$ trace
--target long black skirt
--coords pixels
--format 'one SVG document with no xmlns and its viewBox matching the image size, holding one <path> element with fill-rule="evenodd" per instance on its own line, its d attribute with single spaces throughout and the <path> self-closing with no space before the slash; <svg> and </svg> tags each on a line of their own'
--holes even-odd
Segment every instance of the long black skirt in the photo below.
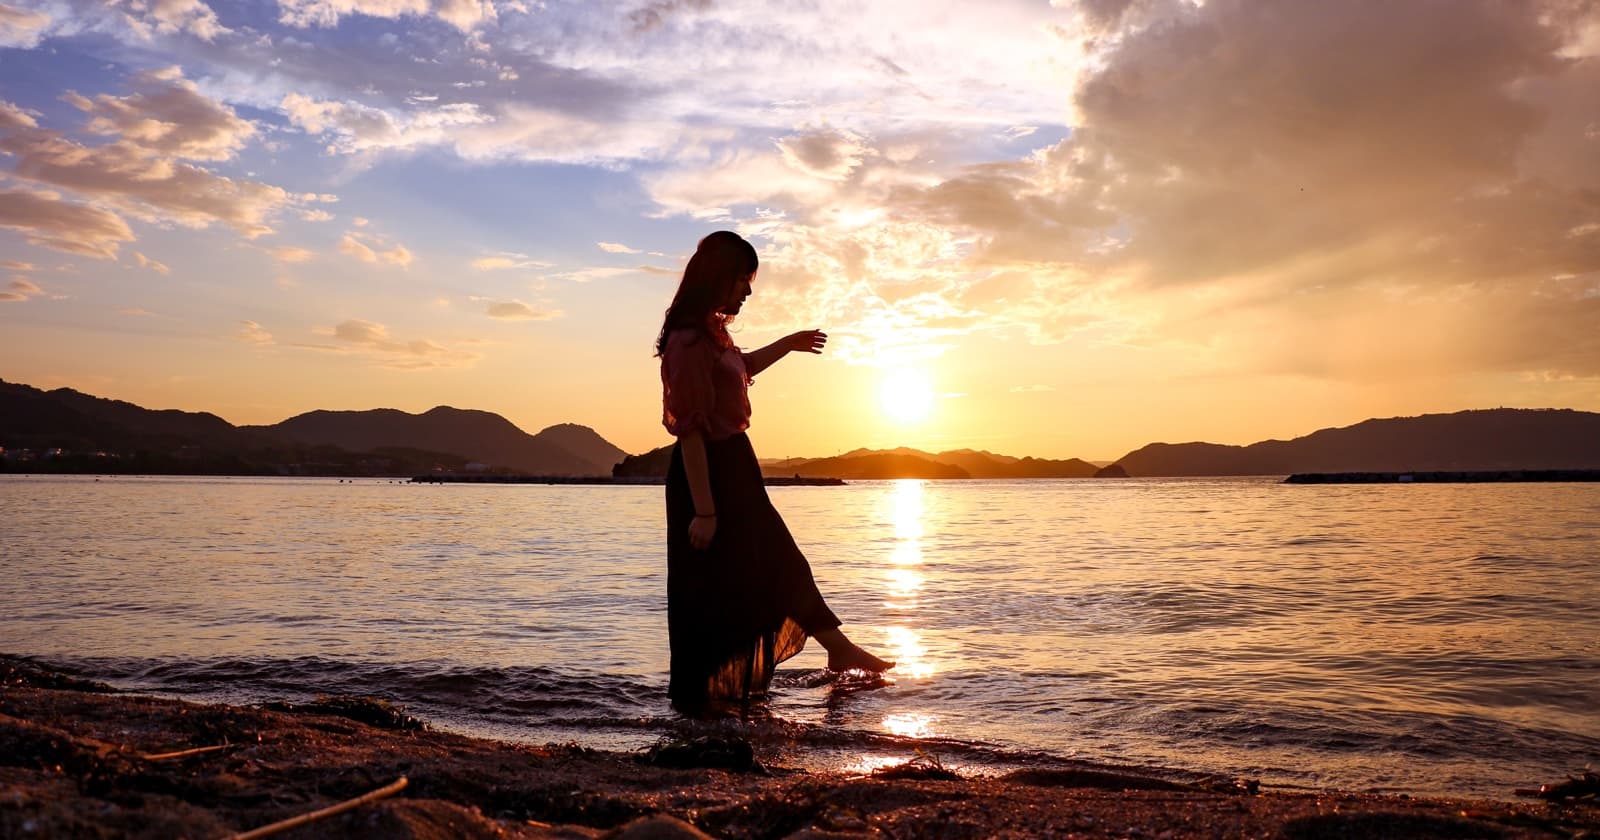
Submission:
<svg viewBox="0 0 1600 840">
<path fill-rule="evenodd" d="M 709 480 L 718 518 L 714 539 L 705 550 L 694 549 L 687 532 L 695 513 L 680 446 L 674 447 L 666 484 L 668 571 L 668 615 L 671 661 L 670 697 L 675 707 L 693 713 L 721 703 L 746 701 L 764 694 L 777 664 L 802 651 L 807 637 L 840 625 L 818 591 L 808 563 L 767 494 L 760 467 L 747 435 L 741 433 L 721 441 L 706 441 Z"/>
</svg>

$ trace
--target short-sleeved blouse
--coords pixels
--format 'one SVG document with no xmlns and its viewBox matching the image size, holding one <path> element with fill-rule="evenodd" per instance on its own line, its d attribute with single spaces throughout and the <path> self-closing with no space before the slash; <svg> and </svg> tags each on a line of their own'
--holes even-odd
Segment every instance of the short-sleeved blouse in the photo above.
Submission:
<svg viewBox="0 0 1600 840">
<path fill-rule="evenodd" d="M 735 347 L 723 348 L 708 336 L 694 329 L 672 330 L 661 354 L 661 375 L 663 386 L 663 426 L 676 437 L 696 430 L 710 440 L 722 440 L 747 429 L 750 424 L 751 409 L 748 397 L 749 379 L 744 354 Z"/>
</svg>

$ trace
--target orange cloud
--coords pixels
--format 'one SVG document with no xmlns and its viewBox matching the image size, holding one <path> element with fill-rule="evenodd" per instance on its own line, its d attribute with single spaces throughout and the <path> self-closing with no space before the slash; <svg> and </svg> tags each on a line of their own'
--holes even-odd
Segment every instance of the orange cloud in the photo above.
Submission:
<svg viewBox="0 0 1600 840">
<path fill-rule="evenodd" d="M 115 258 L 120 243 L 133 241 L 133 234 L 125 222 L 117 215 L 88 205 L 64 201 L 58 193 L 48 191 L 0 190 L 0 227 L 21 231 L 28 243 L 103 260 Z"/>
</svg>

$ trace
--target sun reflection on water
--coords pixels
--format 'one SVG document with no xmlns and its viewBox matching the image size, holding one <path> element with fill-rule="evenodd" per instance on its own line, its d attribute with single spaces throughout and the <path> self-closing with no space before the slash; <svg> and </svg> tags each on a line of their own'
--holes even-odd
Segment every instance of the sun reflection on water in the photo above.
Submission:
<svg viewBox="0 0 1600 840">
<path fill-rule="evenodd" d="M 907 738 L 929 738 L 934 736 L 932 725 L 938 718 L 932 714 L 909 712 L 887 714 L 881 722 L 885 730 L 894 735 Z"/>
<path fill-rule="evenodd" d="M 893 658 L 897 663 L 894 673 L 897 677 L 923 678 L 935 673 L 935 669 L 927 658 L 927 650 L 921 643 L 919 632 L 910 626 L 920 605 L 920 594 L 927 578 L 916 568 L 924 562 L 922 548 L 925 481 L 916 479 L 897 480 L 888 503 L 890 519 L 894 528 L 896 541 L 888 559 L 890 563 L 884 572 L 887 591 L 884 607 L 900 615 L 900 624 L 885 628 Z M 884 725 L 891 726 L 887 718 Z"/>
</svg>

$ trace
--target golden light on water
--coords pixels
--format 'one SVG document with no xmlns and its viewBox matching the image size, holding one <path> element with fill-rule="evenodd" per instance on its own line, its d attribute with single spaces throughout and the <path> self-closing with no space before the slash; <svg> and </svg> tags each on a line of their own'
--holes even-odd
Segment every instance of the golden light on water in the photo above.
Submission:
<svg viewBox="0 0 1600 840">
<path fill-rule="evenodd" d="M 923 535 L 923 493 L 925 481 L 920 479 L 900 479 L 895 482 L 891 514 L 896 536 L 901 542 L 897 549 L 914 548 L 920 563 L 920 546 L 918 542 Z"/>
<path fill-rule="evenodd" d="M 923 564 L 922 548 L 925 481 L 917 479 L 897 480 L 888 502 L 888 514 L 894 528 L 896 542 L 889 556 L 889 566 L 885 571 L 887 591 L 884 606 L 902 617 L 901 624 L 887 628 L 888 643 L 891 649 L 891 657 L 897 664 L 893 674 L 898 677 L 922 678 L 932 675 L 936 670 L 929 660 L 918 631 L 906 625 L 915 618 L 915 611 L 920 608 L 920 594 L 927 577 L 917 568 Z"/>
<path fill-rule="evenodd" d="M 886 715 L 882 722 L 883 728 L 890 733 L 897 736 L 909 738 L 928 738 L 934 736 L 933 725 L 938 718 L 931 714 L 912 712 L 903 712 Z"/>
</svg>

